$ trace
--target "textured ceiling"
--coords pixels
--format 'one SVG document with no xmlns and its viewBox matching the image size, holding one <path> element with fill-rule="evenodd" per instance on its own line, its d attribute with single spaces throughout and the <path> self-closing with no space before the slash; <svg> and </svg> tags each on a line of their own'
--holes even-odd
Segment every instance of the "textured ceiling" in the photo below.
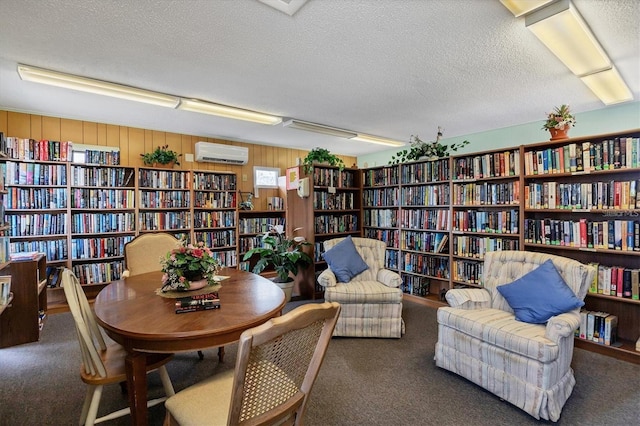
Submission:
<svg viewBox="0 0 640 426">
<path fill-rule="evenodd" d="M 21 63 L 187 97 L 192 97 L 404 141 L 413 133 L 430 140 L 439 125 L 445 129 L 445 138 L 541 120 L 552 107 L 568 102 L 576 113 L 604 108 L 603 104 L 525 28 L 523 18 L 516 18 L 497 0 L 310 0 L 292 17 L 255 0 L 126 1 L 112 0 L 0 0 L 0 108 L 34 113 L 180 133 L 310 149 L 320 145 L 340 154 L 360 155 L 390 148 L 275 126 L 261 125 L 98 96 L 21 81 L 15 67 Z M 573 0 L 630 87 L 637 102 L 640 98 L 640 3 L 636 0 Z"/>
</svg>

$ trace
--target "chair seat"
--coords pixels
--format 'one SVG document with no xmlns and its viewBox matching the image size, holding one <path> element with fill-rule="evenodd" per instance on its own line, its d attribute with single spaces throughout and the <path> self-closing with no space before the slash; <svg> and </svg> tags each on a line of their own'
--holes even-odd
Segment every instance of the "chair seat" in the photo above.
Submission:
<svg viewBox="0 0 640 426">
<path fill-rule="evenodd" d="M 348 283 L 338 283 L 334 287 L 325 287 L 325 300 L 336 302 L 343 304 L 369 304 L 402 303 L 402 291 L 398 288 L 391 288 L 377 281 L 352 281 Z"/>
<path fill-rule="evenodd" d="M 526 357 L 542 362 L 549 362 L 554 360 L 558 357 L 559 351 L 558 345 L 545 337 L 546 325 L 524 323 L 516 320 L 514 314 L 493 308 L 474 310 L 466 310 L 447 307 L 441 307 L 437 313 L 438 323 L 489 344 Z"/>
</svg>

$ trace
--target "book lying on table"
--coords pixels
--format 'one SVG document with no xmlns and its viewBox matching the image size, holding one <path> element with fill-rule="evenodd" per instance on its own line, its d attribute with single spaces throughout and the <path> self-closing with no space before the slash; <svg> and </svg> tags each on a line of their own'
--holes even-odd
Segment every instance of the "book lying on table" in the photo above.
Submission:
<svg viewBox="0 0 640 426">
<path fill-rule="evenodd" d="M 205 310 L 218 309 L 220 308 L 220 300 L 217 291 L 205 294 L 197 295 L 179 298 L 175 302 L 175 313 L 181 313 L 192 312 Z"/>
</svg>

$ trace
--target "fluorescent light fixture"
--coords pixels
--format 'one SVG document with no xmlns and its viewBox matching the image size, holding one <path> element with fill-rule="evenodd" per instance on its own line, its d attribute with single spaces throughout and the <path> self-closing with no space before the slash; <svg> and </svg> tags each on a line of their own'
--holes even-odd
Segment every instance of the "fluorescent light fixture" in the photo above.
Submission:
<svg viewBox="0 0 640 426">
<path fill-rule="evenodd" d="M 555 0 L 500 0 L 503 5 L 513 13 L 515 17 L 519 17 L 526 14 L 531 12 Z"/>
<path fill-rule="evenodd" d="M 601 100 L 604 104 L 609 105 L 633 100 L 633 95 L 614 66 L 611 69 L 581 77 L 581 79 Z"/>
<path fill-rule="evenodd" d="M 219 116 L 229 118 L 248 121 L 263 124 L 274 125 L 280 123 L 283 119 L 280 117 L 271 115 L 229 106 L 202 101 L 194 99 L 186 99 L 182 98 L 176 109 Z"/>
<path fill-rule="evenodd" d="M 405 143 L 399 141 L 383 138 L 363 134 L 359 134 L 355 137 L 351 138 L 353 140 L 383 145 L 392 146 L 396 147 L 405 145 Z"/>
<path fill-rule="evenodd" d="M 312 132 L 338 137 L 349 139 L 354 138 L 358 135 L 354 132 L 349 131 L 331 127 L 309 122 L 293 119 L 289 119 L 283 123 L 283 126 L 286 127 Z"/>
<path fill-rule="evenodd" d="M 525 24 L 576 76 L 581 76 L 611 68 L 611 63 L 607 55 L 581 16 L 569 0 L 561 0 L 525 16 Z"/>
<path fill-rule="evenodd" d="M 22 80 L 35 82 L 75 90 L 96 94 L 140 102 L 172 108 L 176 107 L 179 101 L 178 97 L 128 86 L 68 74 L 34 67 L 26 65 L 18 64 L 18 72 Z"/>
</svg>

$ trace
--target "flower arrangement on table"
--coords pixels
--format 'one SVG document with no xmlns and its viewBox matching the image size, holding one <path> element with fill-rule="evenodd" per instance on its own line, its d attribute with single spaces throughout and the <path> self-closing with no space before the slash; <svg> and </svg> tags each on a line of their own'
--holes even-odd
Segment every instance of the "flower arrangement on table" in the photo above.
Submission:
<svg viewBox="0 0 640 426">
<path fill-rule="evenodd" d="M 297 275 L 299 266 L 305 267 L 311 264 L 312 260 L 307 254 L 302 251 L 302 246 L 312 245 L 301 236 L 291 238 L 286 238 L 283 225 L 272 225 L 269 229 L 262 237 L 263 247 L 254 248 L 248 251 L 244 256 L 243 260 L 248 260 L 254 255 L 258 255 L 259 259 L 256 263 L 253 269 L 254 273 L 258 274 L 264 270 L 267 266 L 273 267 L 278 277 L 278 282 L 287 282 L 292 280 L 288 274 Z M 296 228 L 294 232 L 300 229 Z"/>
<path fill-rule="evenodd" d="M 557 107 L 551 112 L 547 114 L 547 119 L 542 128 L 542 130 L 554 129 L 561 130 L 575 126 L 576 120 L 575 116 L 571 114 L 569 105 L 564 104 L 559 107 Z"/>
<path fill-rule="evenodd" d="M 165 255 L 161 260 L 162 270 L 164 274 L 162 278 L 162 291 L 183 291 L 190 290 L 195 282 L 202 284 L 201 281 L 205 280 L 204 286 L 208 285 L 210 286 L 218 283 L 216 276 L 220 269 L 220 263 L 218 259 L 214 257 L 211 249 L 206 246 L 204 242 L 199 242 L 195 245 L 189 244 L 183 239 L 182 246 L 172 250 Z"/>
</svg>

